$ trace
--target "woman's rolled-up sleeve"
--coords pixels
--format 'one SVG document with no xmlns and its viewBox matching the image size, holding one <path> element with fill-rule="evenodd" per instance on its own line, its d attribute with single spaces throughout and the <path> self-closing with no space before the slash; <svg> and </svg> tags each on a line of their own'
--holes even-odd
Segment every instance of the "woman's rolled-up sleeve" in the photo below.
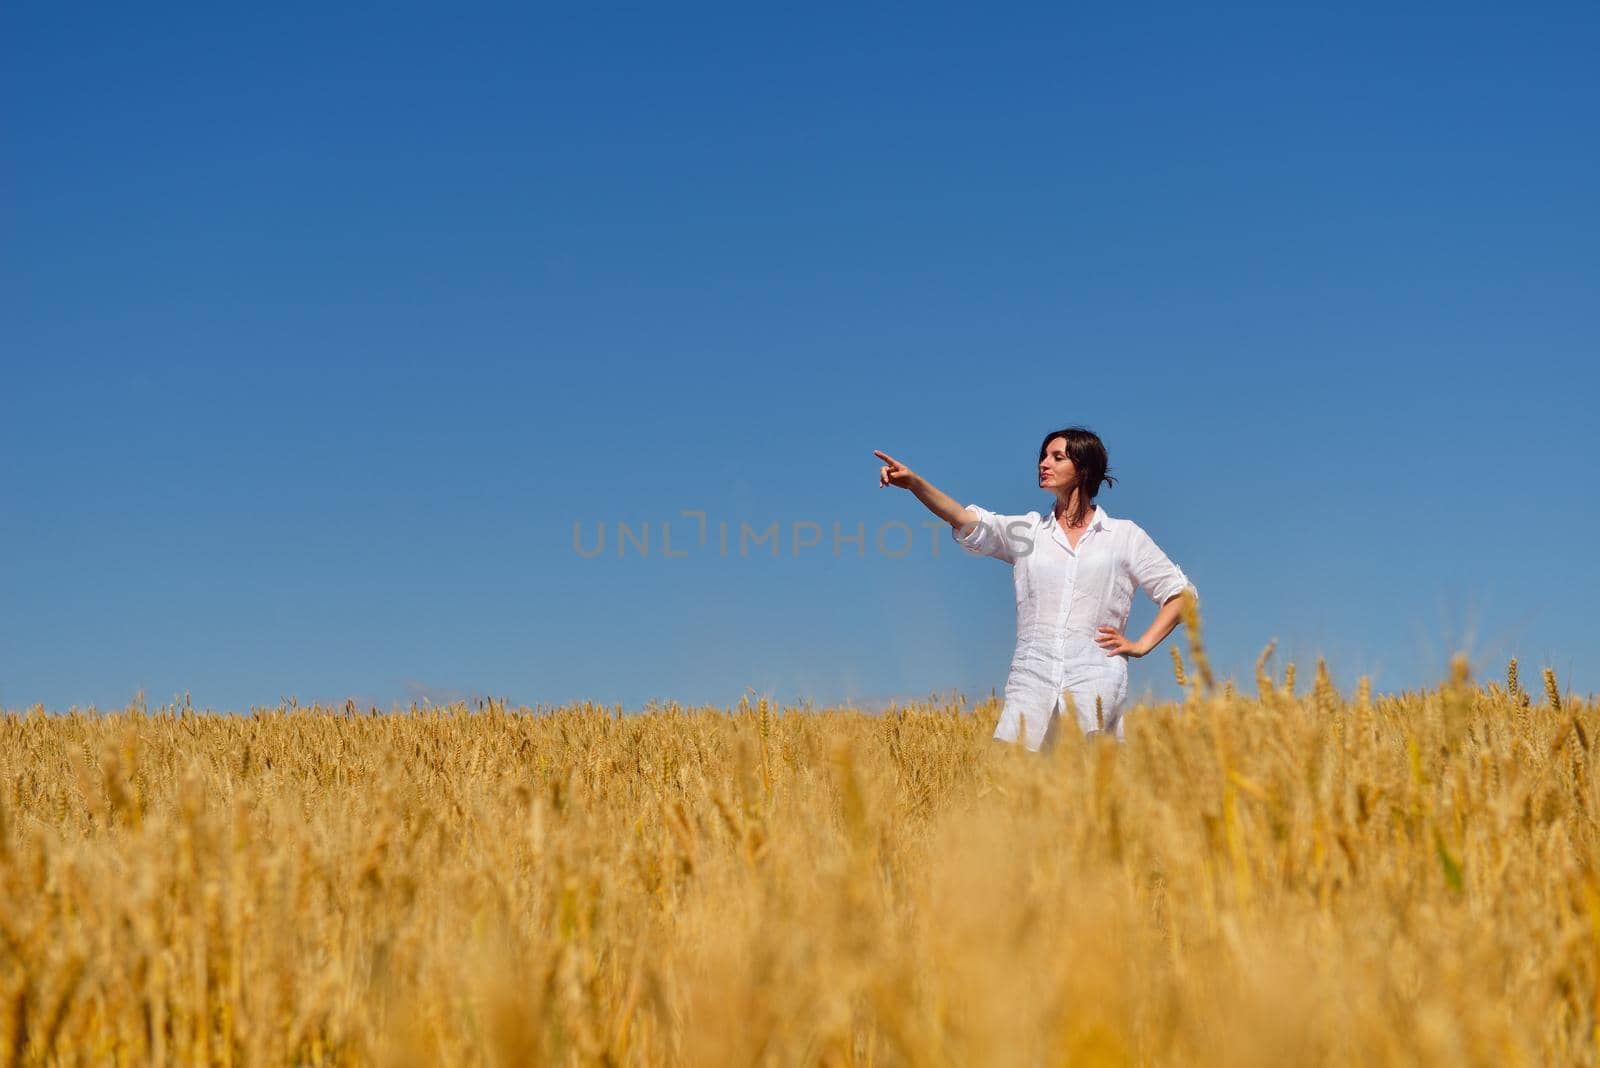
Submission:
<svg viewBox="0 0 1600 1068">
<path fill-rule="evenodd" d="M 1187 590 L 1198 600 L 1198 593 L 1183 571 L 1164 553 L 1141 527 L 1134 524 L 1129 566 L 1135 582 L 1158 606 Z"/>
<path fill-rule="evenodd" d="M 1023 529 L 1016 524 L 1025 524 L 1026 517 L 1002 515 L 969 503 L 966 507 L 978 516 L 977 522 L 963 526 L 952 526 L 951 535 L 964 550 L 974 555 L 994 557 L 1010 564 L 1015 564 L 1017 554 L 1026 540 L 1018 538 Z"/>
</svg>

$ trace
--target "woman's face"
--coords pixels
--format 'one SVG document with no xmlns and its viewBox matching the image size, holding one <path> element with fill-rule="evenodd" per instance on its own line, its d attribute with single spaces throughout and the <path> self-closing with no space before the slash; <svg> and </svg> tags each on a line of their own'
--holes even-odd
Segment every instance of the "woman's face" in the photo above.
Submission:
<svg viewBox="0 0 1600 1068">
<path fill-rule="evenodd" d="M 1038 465 L 1040 487 L 1051 490 L 1066 489 L 1075 484 L 1077 476 L 1076 468 L 1066 451 L 1066 442 L 1064 438 L 1055 438 L 1046 446 L 1045 455 Z"/>
</svg>

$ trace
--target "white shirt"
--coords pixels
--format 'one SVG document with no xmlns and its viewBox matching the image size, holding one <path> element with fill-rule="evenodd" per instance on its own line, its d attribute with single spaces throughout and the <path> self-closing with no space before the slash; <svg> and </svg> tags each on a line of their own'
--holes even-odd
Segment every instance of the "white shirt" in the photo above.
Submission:
<svg viewBox="0 0 1600 1068">
<path fill-rule="evenodd" d="M 1023 731 L 1028 749 L 1039 749 L 1062 693 L 1071 694 L 1078 726 L 1086 732 L 1102 728 L 1122 737 L 1122 714 L 1127 692 L 1127 659 L 1107 652 L 1094 642 L 1099 626 L 1125 630 L 1136 588 L 1144 591 L 1158 606 L 1194 586 L 1136 522 L 1110 517 L 1098 506 L 1074 549 L 1049 512 L 1002 515 L 968 504 L 979 520 L 965 533 L 952 527 L 952 536 L 968 553 L 993 557 L 1012 566 L 1017 614 L 1017 641 L 1006 689 L 1006 701 L 994 737 L 1013 742 Z M 1096 697 L 1101 707 L 1097 720 Z"/>
</svg>

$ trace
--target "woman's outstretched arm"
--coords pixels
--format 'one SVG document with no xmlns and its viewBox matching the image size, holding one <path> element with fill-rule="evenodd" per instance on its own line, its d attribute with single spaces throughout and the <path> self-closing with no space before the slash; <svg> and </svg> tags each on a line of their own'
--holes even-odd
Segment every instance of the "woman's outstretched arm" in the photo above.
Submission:
<svg viewBox="0 0 1600 1068">
<path fill-rule="evenodd" d="M 977 522 L 979 518 L 971 509 L 964 507 L 907 467 L 881 451 L 874 450 L 874 455 L 885 462 L 880 469 L 880 488 L 891 485 L 910 490 L 932 513 L 956 528 L 967 527 Z"/>
</svg>

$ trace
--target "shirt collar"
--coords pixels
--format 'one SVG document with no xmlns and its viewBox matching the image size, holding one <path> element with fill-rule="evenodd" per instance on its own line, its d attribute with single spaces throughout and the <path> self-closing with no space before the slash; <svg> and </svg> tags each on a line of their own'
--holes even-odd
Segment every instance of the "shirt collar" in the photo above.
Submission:
<svg viewBox="0 0 1600 1068">
<path fill-rule="evenodd" d="M 1094 504 L 1095 516 L 1088 528 L 1098 527 L 1103 530 L 1109 530 L 1112 518 L 1104 510 L 1100 505 Z M 1040 521 L 1042 525 L 1053 526 L 1053 507 L 1042 512 Z"/>
</svg>

